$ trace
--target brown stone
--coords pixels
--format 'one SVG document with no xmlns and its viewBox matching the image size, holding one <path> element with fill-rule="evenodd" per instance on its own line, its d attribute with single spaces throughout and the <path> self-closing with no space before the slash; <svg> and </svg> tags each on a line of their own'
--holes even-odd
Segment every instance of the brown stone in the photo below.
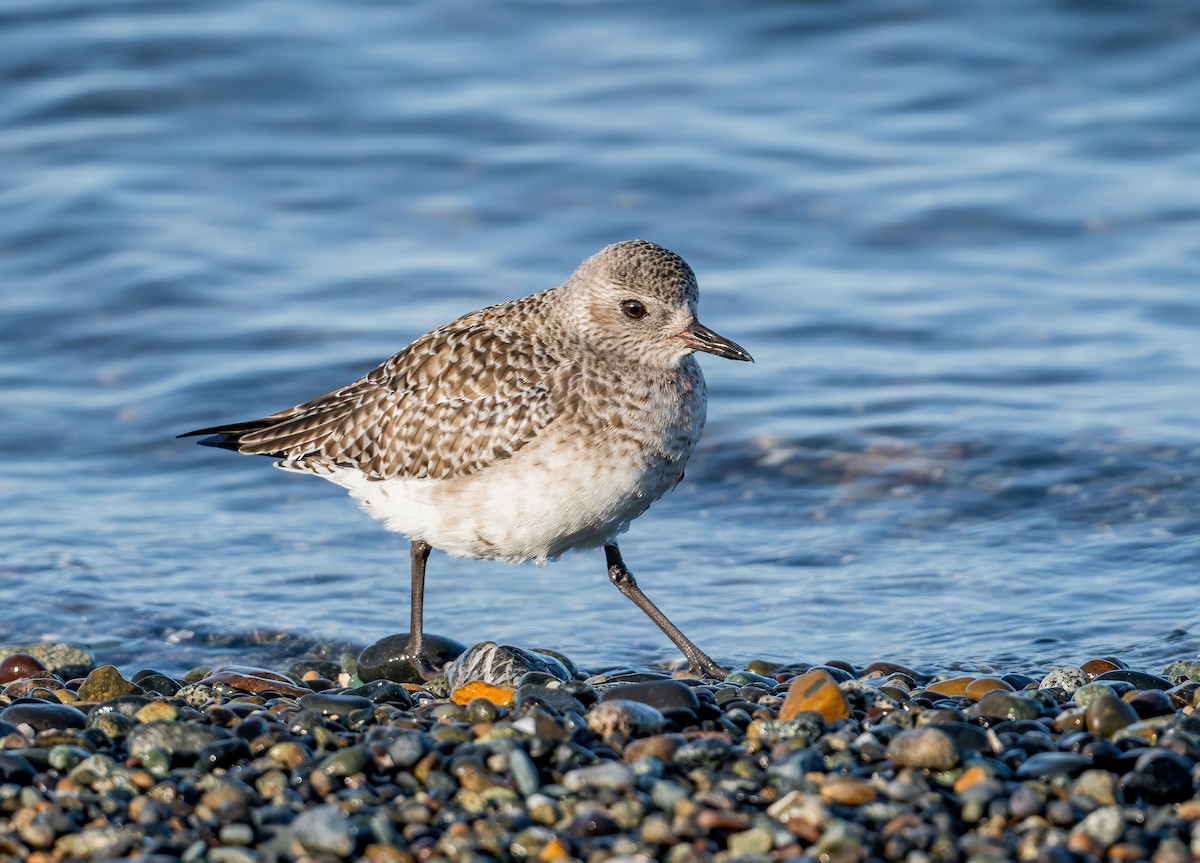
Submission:
<svg viewBox="0 0 1200 863">
<path fill-rule="evenodd" d="M 832 774 L 827 776 L 821 788 L 821 796 L 825 803 L 849 806 L 858 806 L 873 801 L 877 796 L 877 789 L 869 780 L 859 777 L 843 776 Z"/>
<path fill-rule="evenodd" d="M 717 830 L 734 832 L 746 830 L 750 824 L 749 816 L 740 812 L 704 808 L 696 816 L 696 824 L 706 833 Z"/>
<path fill-rule="evenodd" d="M 678 734 L 661 734 L 632 741 L 624 748 L 623 757 L 626 763 L 631 763 L 643 758 L 652 757 L 664 763 L 671 763 L 677 748 L 685 742 L 685 738 Z"/>
<path fill-rule="evenodd" d="M 780 709 L 779 719 L 787 721 L 794 718 L 799 714 L 806 711 L 818 712 L 828 723 L 851 716 L 850 707 L 843 693 L 828 672 L 820 669 L 814 669 L 792 680 L 785 699 Z"/>
<path fill-rule="evenodd" d="M 982 677 L 974 680 L 966 686 L 964 693 L 971 701 L 977 702 L 987 693 L 995 690 L 1014 691 L 1013 687 L 1005 681 L 994 677 Z"/>
<path fill-rule="evenodd" d="M 928 686 L 927 690 L 941 695 L 953 697 L 958 696 L 966 696 L 966 691 L 968 686 L 975 681 L 975 678 L 970 676 L 960 676 L 936 682 Z"/>
<path fill-rule="evenodd" d="M 1127 861 L 1135 861 L 1144 860 L 1147 849 L 1137 843 L 1127 842 L 1111 845 L 1107 852 L 1108 860 Z"/>
<path fill-rule="evenodd" d="M 16 680 L 27 678 L 37 671 L 46 671 L 45 666 L 37 659 L 29 654 L 21 653 L 14 653 L 0 661 L 0 684 L 7 684 Z"/>
<path fill-rule="evenodd" d="M 1111 671 L 1118 670 L 1125 666 L 1109 658 L 1099 658 L 1085 662 L 1080 667 L 1085 674 L 1089 682 L 1093 680 L 1101 674 Z"/>
<path fill-rule="evenodd" d="M 124 678 L 114 666 L 106 665 L 95 669 L 89 674 L 79 688 L 77 695 L 80 701 L 89 702 L 96 702 L 127 695 L 138 694 L 142 691 L 140 687 Z"/>
<path fill-rule="evenodd" d="M 231 688 L 254 694 L 273 692 L 284 697 L 297 697 L 312 693 L 311 689 L 296 686 L 292 681 L 270 670 L 251 666 L 226 665 L 215 668 L 197 683 L 207 686 L 222 684 Z"/>
<path fill-rule="evenodd" d="M 967 789 L 984 782 L 988 781 L 990 777 L 987 771 L 978 765 L 975 765 L 966 769 L 955 782 L 953 787 L 955 792 L 960 794 Z"/>
<path fill-rule="evenodd" d="M 1069 837 L 1067 847 L 1072 853 L 1084 855 L 1093 858 L 1103 859 L 1107 850 L 1104 844 L 1094 837 L 1082 831 L 1072 831 Z"/>
</svg>

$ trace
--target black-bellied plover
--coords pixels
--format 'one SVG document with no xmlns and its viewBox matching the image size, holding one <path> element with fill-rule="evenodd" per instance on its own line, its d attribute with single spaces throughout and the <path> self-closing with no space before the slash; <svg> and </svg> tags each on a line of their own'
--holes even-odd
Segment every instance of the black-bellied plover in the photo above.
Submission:
<svg viewBox="0 0 1200 863">
<path fill-rule="evenodd" d="M 210 435 L 199 443 L 280 459 L 277 468 L 320 476 L 345 487 L 369 514 L 411 541 L 411 625 L 407 656 L 426 678 L 435 676 L 423 639 L 423 602 L 426 565 L 432 547 L 459 557 L 542 563 L 570 550 L 604 547 L 610 580 L 672 639 L 695 672 L 722 677 L 726 672 L 692 642 L 644 595 L 623 561 L 615 538 L 683 477 L 685 465 L 699 438 L 706 418 L 706 385 L 693 352 L 702 351 L 735 360 L 753 361 L 745 349 L 698 323 L 698 287 L 692 270 L 682 258 L 661 246 L 638 240 L 611 245 L 584 261 L 564 285 L 466 315 L 421 337 L 354 384 L 262 419 L 196 430 L 180 436 Z"/>
</svg>

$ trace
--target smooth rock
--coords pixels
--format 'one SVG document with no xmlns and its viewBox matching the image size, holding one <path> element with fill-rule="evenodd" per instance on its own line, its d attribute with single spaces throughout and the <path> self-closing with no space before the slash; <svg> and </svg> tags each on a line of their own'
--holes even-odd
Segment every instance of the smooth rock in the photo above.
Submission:
<svg viewBox="0 0 1200 863">
<path fill-rule="evenodd" d="M 996 718 L 1010 720 L 1032 720 L 1041 715 L 1041 707 L 1037 702 L 1030 698 L 1001 690 L 993 690 L 982 696 L 978 702 L 973 705 L 970 712 L 972 716 Z"/>
<path fill-rule="evenodd" d="M 1074 753 L 1052 751 L 1054 752 L 1040 752 L 1033 755 L 1018 766 L 1015 774 L 1018 779 L 1032 779 L 1044 782 L 1050 781 L 1056 776 L 1072 777 L 1093 766 L 1093 761 L 1085 756 Z"/>
<path fill-rule="evenodd" d="M 1158 805 L 1182 802 L 1192 797 L 1194 789 L 1192 777 L 1193 764 L 1189 759 L 1169 750 L 1154 748 L 1143 752 L 1137 759 L 1134 770 L 1121 777 L 1120 786 L 1128 799 L 1143 799 Z"/>
<path fill-rule="evenodd" d="M 1115 669 L 1096 676 L 1092 682 L 1121 681 L 1132 685 L 1135 690 L 1168 690 L 1173 684 L 1169 679 L 1156 675 L 1128 669 Z"/>
<path fill-rule="evenodd" d="M 310 688 L 299 686 L 284 676 L 264 668 L 238 665 L 222 665 L 212 669 L 208 675 L 196 682 L 197 687 L 224 688 L 253 694 L 274 693 L 278 695 L 297 698 L 313 692 Z"/>
<path fill-rule="evenodd" d="M 532 671 L 549 674 L 561 680 L 571 679 L 570 672 L 560 661 L 548 656 L 531 652 L 518 647 L 490 642 L 482 642 L 469 648 L 456 659 L 446 671 L 446 679 L 449 689 L 454 690 L 473 682 L 482 682 L 494 687 L 506 687 L 514 690 L 520 685 L 522 676 Z"/>
<path fill-rule="evenodd" d="M 1121 809 L 1116 806 L 1106 806 L 1089 813 L 1071 832 L 1085 833 L 1093 838 L 1106 849 L 1118 841 L 1125 829 L 1125 822 Z"/>
<path fill-rule="evenodd" d="M 0 784 L 27 785 L 33 781 L 36 772 L 32 764 L 20 752 L 10 751 L 0 752 Z"/>
<path fill-rule="evenodd" d="M 384 637 L 365 648 L 359 655 L 357 661 L 357 672 L 360 679 L 365 682 L 382 679 L 400 683 L 423 683 L 423 679 L 409 660 L 407 653 L 409 633 L 405 632 Z M 425 632 L 425 646 L 430 659 L 435 668 L 443 668 L 462 654 L 467 648 L 455 640 L 431 633 Z"/>
<path fill-rule="evenodd" d="M 1089 731 L 1105 737 L 1111 737 L 1118 731 L 1138 720 L 1137 712 L 1129 705 L 1112 694 L 1100 694 L 1089 701 L 1086 711 L 1086 724 Z"/>
<path fill-rule="evenodd" d="M 369 698 L 353 695 L 327 693 L 323 692 L 301 695 L 296 702 L 303 707 L 314 709 L 324 716 L 343 719 L 350 713 L 354 711 L 372 707 L 373 703 Z"/>
<path fill-rule="evenodd" d="M 1009 692 L 1013 692 L 1013 687 L 1004 681 L 996 677 L 985 677 L 974 679 L 966 686 L 964 693 L 971 701 L 977 702 L 987 693 L 998 690 Z"/>
<path fill-rule="evenodd" d="M 1176 685 L 1189 681 L 1200 682 L 1200 660 L 1180 660 L 1170 664 L 1163 670 L 1163 676 Z"/>
<path fill-rule="evenodd" d="M 790 720 L 802 713 L 811 711 L 819 714 L 828 723 L 849 717 L 852 712 L 844 694 L 828 671 L 820 668 L 815 668 L 793 679 L 790 684 L 777 719 L 784 721 Z"/>
<path fill-rule="evenodd" d="M 1082 669 L 1075 667 L 1061 666 L 1053 668 L 1044 677 L 1039 685 L 1039 689 L 1061 688 L 1071 693 L 1088 682 L 1088 678 Z"/>
<path fill-rule="evenodd" d="M 28 678 L 36 672 L 48 670 L 41 661 L 27 653 L 13 653 L 4 658 L 0 663 L 0 685 L 6 685 L 16 680 Z"/>
<path fill-rule="evenodd" d="M 12 704 L 0 711 L 0 720 L 19 726 L 28 724 L 36 733 L 54 729 L 81 729 L 86 726 L 87 718 L 85 714 L 75 707 L 49 702 L 21 702 Z"/>
<path fill-rule="evenodd" d="M 310 854 L 319 855 L 327 854 L 339 857 L 348 857 L 355 851 L 357 830 L 350 820 L 337 805 L 323 804 L 302 812 L 296 817 L 291 826 L 292 832 L 297 842 Z"/>
<path fill-rule="evenodd" d="M 588 712 L 586 719 L 588 726 L 594 733 L 603 738 L 618 734 L 628 737 L 647 737 L 660 734 L 666 726 L 666 720 L 662 712 L 651 706 L 642 702 L 614 699 L 599 702 Z"/>
<path fill-rule="evenodd" d="M 77 691 L 78 700 L 89 702 L 97 702 L 128 695 L 140 695 L 143 691 L 141 687 L 134 683 L 125 679 L 113 665 L 105 665 L 97 668 L 90 672 Z"/>
<path fill-rule="evenodd" d="M 151 749 L 160 749 L 173 756 L 180 755 L 198 755 L 204 745 L 230 736 L 230 732 L 223 728 L 206 725 L 165 721 L 137 725 L 129 730 L 126 740 L 129 754 L 135 758 L 143 758 Z"/>
<path fill-rule="evenodd" d="M 64 680 L 86 676 L 95 666 L 95 659 L 92 652 L 79 646 L 61 642 L 47 642 L 34 644 L 0 646 L 0 660 L 16 654 L 23 654 L 31 656 L 41 663 L 46 669 L 51 671 Z"/>
<path fill-rule="evenodd" d="M 961 753 L 951 737 L 933 725 L 920 728 L 902 731 L 894 737 L 888 747 L 888 756 L 894 761 L 906 767 L 935 770 L 948 770 L 958 765 L 961 757 Z"/>
<path fill-rule="evenodd" d="M 606 689 L 599 698 L 601 702 L 617 699 L 647 704 L 661 711 L 676 708 L 684 708 L 694 710 L 699 706 L 699 702 L 692 688 L 683 682 L 676 680 L 658 680 L 622 685 Z"/>
<path fill-rule="evenodd" d="M 632 789 L 635 781 L 634 773 L 627 765 L 617 762 L 609 762 L 603 764 L 579 768 L 568 772 L 563 777 L 562 784 L 569 792 L 576 793 L 587 791 L 606 790 L 621 792 Z"/>
</svg>

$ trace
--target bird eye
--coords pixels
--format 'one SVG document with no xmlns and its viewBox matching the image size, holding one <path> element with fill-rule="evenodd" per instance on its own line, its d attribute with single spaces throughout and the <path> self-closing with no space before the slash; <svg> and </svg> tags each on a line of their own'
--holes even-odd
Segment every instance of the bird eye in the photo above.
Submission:
<svg viewBox="0 0 1200 863">
<path fill-rule="evenodd" d="M 632 319 L 640 319 L 646 316 L 647 310 L 642 302 L 635 300 L 627 300 L 621 303 L 622 310 L 626 316 Z"/>
</svg>

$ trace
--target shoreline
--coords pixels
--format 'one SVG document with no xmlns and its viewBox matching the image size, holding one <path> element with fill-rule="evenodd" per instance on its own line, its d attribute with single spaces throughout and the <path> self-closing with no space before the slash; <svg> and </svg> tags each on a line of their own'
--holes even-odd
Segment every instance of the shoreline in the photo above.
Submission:
<svg viewBox="0 0 1200 863">
<path fill-rule="evenodd" d="M 1111 657 L 1055 668 L 1036 679 L 1017 669 L 994 675 L 928 675 L 895 663 L 817 666 L 753 663 L 718 683 L 652 669 L 618 669 L 589 677 L 564 656 L 486 643 L 470 647 L 429 685 L 408 681 L 392 636 L 371 646 L 358 658 L 298 660 L 288 668 L 201 667 L 179 678 L 146 668 L 126 677 L 74 645 L 0 646 L 0 858 L 19 860 L 269 861 L 363 859 L 372 861 L 601 860 L 733 861 L 1140 860 L 1174 863 L 1200 854 L 1200 716 L 1200 661 L 1182 660 L 1162 669 L 1130 669 Z M 12 655 L 18 646 L 35 652 L 35 666 Z"/>
</svg>

